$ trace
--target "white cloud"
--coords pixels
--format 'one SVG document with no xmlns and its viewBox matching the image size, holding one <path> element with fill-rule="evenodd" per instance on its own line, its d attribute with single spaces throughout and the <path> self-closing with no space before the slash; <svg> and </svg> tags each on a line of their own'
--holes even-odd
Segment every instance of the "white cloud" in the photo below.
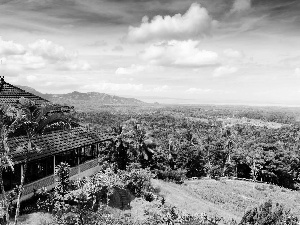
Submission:
<svg viewBox="0 0 300 225">
<path fill-rule="evenodd" d="M 80 71 L 86 71 L 91 69 L 91 65 L 88 63 L 84 61 L 74 60 L 69 62 L 64 63 L 61 67 L 61 69 L 65 70 Z"/>
<path fill-rule="evenodd" d="M 44 59 L 40 56 L 33 55 L 32 53 L 28 52 L 25 53 L 27 54 L 21 55 L 13 56 L 9 58 L 8 62 L 12 65 L 15 64 L 15 65 L 25 69 L 39 69 L 44 68 L 46 67 L 46 63 Z"/>
<path fill-rule="evenodd" d="M 207 89 L 195 88 L 190 88 L 185 91 L 185 92 L 189 94 L 192 94 L 205 93 L 213 91 L 211 89 Z"/>
<path fill-rule="evenodd" d="M 138 27 L 134 27 L 130 26 L 128 31 L 127 38 L 129 41 L 136 42 L 145 42 L 155 40 L 176 40 L 197 39 L 201 37 L 209 35 L 212 29 L 217 23 L 217 21 L 215 21 L 211 18 L 206 9 L 202 7 L 198 4 L 194 3 L 184 15 L 178 14 L 171 16 L 164 16 L 156 15 L 150 22 L 148 17 L 144 17 L 140 26 Z"/>
<path fill-rule="evenodd" d="M 215 65 L 219 63 L 219 58 L 217 53 L 210 51 L 198 49 L 199 42 L 197 41 L 187 40 L 189 41 L 171 41 L 166 43 L 154 44 L 147 48 L 142 52 L 141 56 L 144 60 L 153 64 L 159 65 L 170 66 L 197 67 Z"/>
<path fill-rule="evenodd" d="M 140 73 L 144 71 L 145 69 L 145 67 L 144 66 L 132 64 L 131 66 L 126 68 L 122 67 L 118 68 L 115 72 L 115 74 L 120 75 L 128 75 Z"/>
<path fill-rule="evenodd" d="M 239 12 L 237 13 L 242 12 L 249 10 L 250 8 L 251 10 L 251 0 L 235 0 L 235 1 L 232 7 L 231 12 L 232 13 Z"/>
<path fill-rule="evenodd" d="M 37 70 L 46 68 L 46 67 L 54 69 L 65 70 L 88 70 L 91 68 L 90 64 L 82 60 L 79 60 L 77 54 L 70 52 L 66 51 L 64 47 L 53 43 L 53 42 L 45 40 L 39 40 L 25 47 L 12 41 L 3 41 L 0 36 L 0 56 L 2 55 L 1 59 L 3 63 L 3 67 L 13 67 L 20 71 L 31 70 Z"/>
<path fill-rule="evenodd" d="M 225 49 L 223 52 L 226 57 L 233 58 L 239 58 L 243 57 L 243 54 L 239 51 L 231 49 Z"/>
<path fill-rule="evenodd" d="M 47 40 L 43 39 L 41 39 L 29 45 L 29 50 L 32 55 L 41 57 L 47 61 L 49 63 L 56 64 L 58 69 L 65 70 L 71 70 L 73 71 L 78 70 L 85 71 L 91 69 L 91 65 L 87 62 L 80 60 L 78 60 L 78 57 L 76 53 L 67 51 L 64 47 Z"/>
<path fill-rule="evenodd" d="M 76 54 L 75 53 L 67 52 L 65 48 L 64 47 L 53 43 L 53 42 L 43 39 L 41 39 L 29 45 L 29 48 L 31 52 L 35 55 L 36 55 L 40 56 L 48 60 L 53 61 L 66 61 L 71 60 L 74 58 L 76 58 Z"/>
<path fill-rule="evenodd" d="M 17 77 L 20 73 L 21 72 L 20 69 L 14 66 L 5 65 L 1 65 L 0 68 L 0 74 L 1 76 L 10 77 Z"/>
<path fill-rule="evenodd" d="M 162 85 L 164 86 L 159 86 L 154 88 L 151 90 L 149 91 L 152 92 L 166 92 L 170 90 L 170 87 L 167 85 Z"/>
<path fill-rule="evenodd" d="M 239 70 L 235 67 L 227 66 L 223 66 L 216 68 L 213 73 L 213 76 L 216 77 L 220 77 L 225 75 L 229 75 L 237 72 Z"/>
<path fill-rule="evenodd" d="M 32 75 L 27 75 L 29 76 L 26 76 L 27 81 L 29 82 L 33 82 L 37 81 L 38 78 L 36 76 Z"/>
<path fill-rule="evenodd" d="M 20 55 L 25 54 L 25 49 L 22 45 L 15 43 L 12 41 L 4 41 L 0 36 L 0 56 Z"/>
<path fill-rule="evenodd" d="M 86 85 L 81 88 L 84 91 L 96 90 L 95 91 L 114 93 L 118 91 L 122 92 L 123 91 L 130 91 L 134 92 L 143 90 L 143 84 L 136 84 L 126 83 L 122 84 L 106 82 L 105 82 L 98 84 Z"/>
<path fill-rule="evenodd" d="M 300 77 L 300 68 L 296 68 L 295 71 L 295 75 Z"/>
<path fill-rule="evenodd" d="M 123 47 L 118 45 L 119 46 L 115 46 L 112 50 L 113 51 L 120 52 L 124 51 Z"/>
</svg>

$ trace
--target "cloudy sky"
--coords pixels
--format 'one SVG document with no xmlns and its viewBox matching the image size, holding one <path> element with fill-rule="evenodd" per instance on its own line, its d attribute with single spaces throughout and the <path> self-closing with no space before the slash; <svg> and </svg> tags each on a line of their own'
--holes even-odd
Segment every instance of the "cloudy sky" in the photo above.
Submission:
<svg viewBox="0 0 300 225">
<path fill-rule="evenodd" d="M 0 0 L 0 57 L 2 61 L 0 72 L 9 83 L 30 86 L 44 93 L 65 93 L 73 91 L 88 92 L 94 91 L 126 96 L 132 96 L 149 102 L 176 103 L 212 103 L 235 104 L 300 105 L 300 0 L 294 0 L 83 0 Z"/>
</svg>

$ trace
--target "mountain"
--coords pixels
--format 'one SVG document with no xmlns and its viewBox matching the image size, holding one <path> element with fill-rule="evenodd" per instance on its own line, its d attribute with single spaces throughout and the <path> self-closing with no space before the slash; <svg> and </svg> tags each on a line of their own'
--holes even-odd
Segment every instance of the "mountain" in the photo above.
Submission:
<svg viewBox="0 0 300 225">
<path fill-rule="evenodd" d="M 91 92 L 83 93 L 75 91 L 70 93 L 64 94 L 45 94 L 41 93 L 30 87 L 18 85 L 18 87 L 26 91 L 46 99 L 52 102 L 60 104 L 64 104 L 71 105 L 80 110 L 96 109 L 100 106 L 107 105 L 122 105 L 126 106 L 133 105 L 143 105 L 148 103 L 141 101 L 134 98 L 129 98 L 121 97 L 113 95 L 105 94 L 106 93 Z"/>
</svg>

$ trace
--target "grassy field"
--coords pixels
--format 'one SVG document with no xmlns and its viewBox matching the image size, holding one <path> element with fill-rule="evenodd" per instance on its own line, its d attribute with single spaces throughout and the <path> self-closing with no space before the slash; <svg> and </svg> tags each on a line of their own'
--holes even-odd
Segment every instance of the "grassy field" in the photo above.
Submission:
<svg viewBox="0 0 300 225">
<path fill-rule="evenodd" d="M 200 180 L 187 181 L 181 185 L 166 182 L 159 180 L 153 180 L 153 185 L 160 188 L 162 196 L 165 196 L 166 202 L 177 207 L 181 210 L 191 214 L 204 212 L 210 215 L 217 215 L 226 219 L 230 219 L 232 218 L 238 221 L 240 220 L 246 210 L 268 199 L 272 199 L 275 202 L 282 203 L 299 217 L 300 217 L 300 192 L 293 191 L 273 185 L 234 180 L 222 180 L 218 181 L 211 179 L 204 179 Z"/>
</svg>

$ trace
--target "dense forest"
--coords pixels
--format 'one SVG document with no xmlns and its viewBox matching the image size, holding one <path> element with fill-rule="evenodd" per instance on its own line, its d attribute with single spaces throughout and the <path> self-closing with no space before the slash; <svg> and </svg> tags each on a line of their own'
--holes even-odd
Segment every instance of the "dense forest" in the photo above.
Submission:
<svg viewBox="0 0 300 225">
<path fill-rule="evenodd" d="M 206 106 L 200 107 L 176 106 L 162 107 L 155 106 L 151 107 L 142 107 L 130 109 L 117 107 L 113 110 L 102 109 L 97 112 L 79 112 L 76 117 L 87 126 L 96 131 L 115 133 L 118 143 L 118 150 L 115 156 L 111 157 L 123 168 L 132 162 L 139 162 L 144 167 L 150 167 L 159 176 L 168 179 L 180 179 L 173 176 L 200 177 L 204 176 L 215 177 L 224 176 L 246 178 L 275 184 L 292 189 L 298 189 L 300 166 L 299 143 L 300 129 L 297 119 L 297 113 L 292 110 L 277 108 L 261 108 L 218 106 Z M 118 157 L 123 162 L 118 162 Z"/>
</svg>

